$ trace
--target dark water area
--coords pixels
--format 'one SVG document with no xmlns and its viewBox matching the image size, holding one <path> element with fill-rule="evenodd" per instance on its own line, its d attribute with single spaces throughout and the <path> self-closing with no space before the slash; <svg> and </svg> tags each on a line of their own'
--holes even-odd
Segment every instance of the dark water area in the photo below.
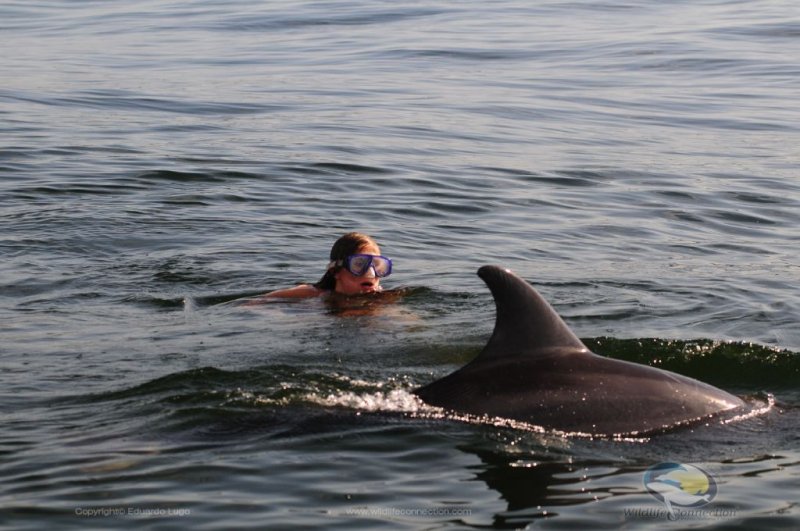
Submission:
<svg viewBox="0 0 800 531">
<path fill-rule="evenodd" d="M 800 6 L 790 1 L 356 2 L 149 1 L 135 4 L 112 2 L 4 2 L 0 12 L 0 198 L 0 526 L 10 529 L 111 528 L 551 529 L 795 529 L 800 527 L 800 261 L 800 91 Z M 743 398 L 753 414 L 723 422 L 717 419 L 645 436 L 595 438 L 549 432 L 498 418 L 476 418 L 444 412 L 420 402 L 412 392 L 477 356 L 493 330 L 495 302 L 475 271 L 486 263 L 510 268 L 540 290 L 593 352 L 658 367 L 707 382 Z M 383 285 L 403 296 L 336 303 L 315 299 L 242 307 L 235 301 L 321 277 L 332 241 L 350 229 L 372 233 L 395 266 Z M 692 464 L 715 479 L 713 501 L 672 521 L 644 482 L 648 468 L 667 462 Z"/>
</svg>

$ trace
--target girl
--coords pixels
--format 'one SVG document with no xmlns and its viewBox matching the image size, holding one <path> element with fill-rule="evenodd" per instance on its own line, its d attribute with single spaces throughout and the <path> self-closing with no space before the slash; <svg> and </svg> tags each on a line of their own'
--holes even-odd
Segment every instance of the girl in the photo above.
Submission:
<svg viewBox="0 0 800 531">
<path fill-rule="evenodd" d="M 319 296 L 330 292 L 344 295 L 355 295 L 381 292 L 380 279 L 392 273 L 392 260 L 380 255 L 380 249 L 375 241 L 369 236 L 361 233 L 351 232 L 339 238 L 333 245 L 327 270 L 320 280 L 314 284 L 303 284 L 292 288 L 282 289 L 265 294 L 261 298 L 303 298 Z"/>
</svg>

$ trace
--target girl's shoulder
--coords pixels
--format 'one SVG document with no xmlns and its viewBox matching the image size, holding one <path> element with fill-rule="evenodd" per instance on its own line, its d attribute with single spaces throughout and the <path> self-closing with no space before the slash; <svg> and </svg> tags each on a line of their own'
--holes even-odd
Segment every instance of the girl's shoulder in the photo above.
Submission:
<svg viewBox="0 0 800 531">
<path fill-rule="evenodd" d="M 327 292 L 310 284 L 303 284 L 294 287 L 278 290 L 268 293 L 263 296 L 265 298 L 303 298 L 319 296 Z"/>
</svg>

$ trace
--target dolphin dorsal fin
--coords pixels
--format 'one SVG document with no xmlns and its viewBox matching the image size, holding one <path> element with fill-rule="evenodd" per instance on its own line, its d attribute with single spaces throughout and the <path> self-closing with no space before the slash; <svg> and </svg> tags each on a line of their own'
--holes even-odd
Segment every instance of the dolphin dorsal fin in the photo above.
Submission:
<svg viewBox="0 0 800 531">
<path fill-rule="evenodd" d="M 495 300 L 497 311 L 494 331 L 489 341 L 477 359 L 487 360 L 501 356 L 520 354 L 526 355 L 549 354 L 556 352 L 589 352 L 585 346 L 544 298 L 529 284 L 509 270 L 496 266 L 488 265 L 480 268 L 478 274 L 490 289 Z"/>
</svg>

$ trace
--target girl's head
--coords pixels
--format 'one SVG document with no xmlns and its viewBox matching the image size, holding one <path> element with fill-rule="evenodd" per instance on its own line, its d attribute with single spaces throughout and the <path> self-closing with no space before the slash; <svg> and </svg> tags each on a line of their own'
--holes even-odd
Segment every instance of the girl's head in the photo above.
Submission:
<svg viewBox="0 0 800 531">
<path fill-rule="evenodd" d="M 332 247 L 330 254 L 330 262 L 327 270 L 323 277 L 314 285 L 319 289 L 328 290 L 347 295 L 373 293 L 381 290 L 379 277 L 375 273 L 385 276 L 391 272 L 391 262 L 380 257 L 380 249 L 375 241 L 368 235 L 355 232 L 351 232 L 339 238 Z M 369 255 L 362 257 L 353 255 Z"/>
</svg>

